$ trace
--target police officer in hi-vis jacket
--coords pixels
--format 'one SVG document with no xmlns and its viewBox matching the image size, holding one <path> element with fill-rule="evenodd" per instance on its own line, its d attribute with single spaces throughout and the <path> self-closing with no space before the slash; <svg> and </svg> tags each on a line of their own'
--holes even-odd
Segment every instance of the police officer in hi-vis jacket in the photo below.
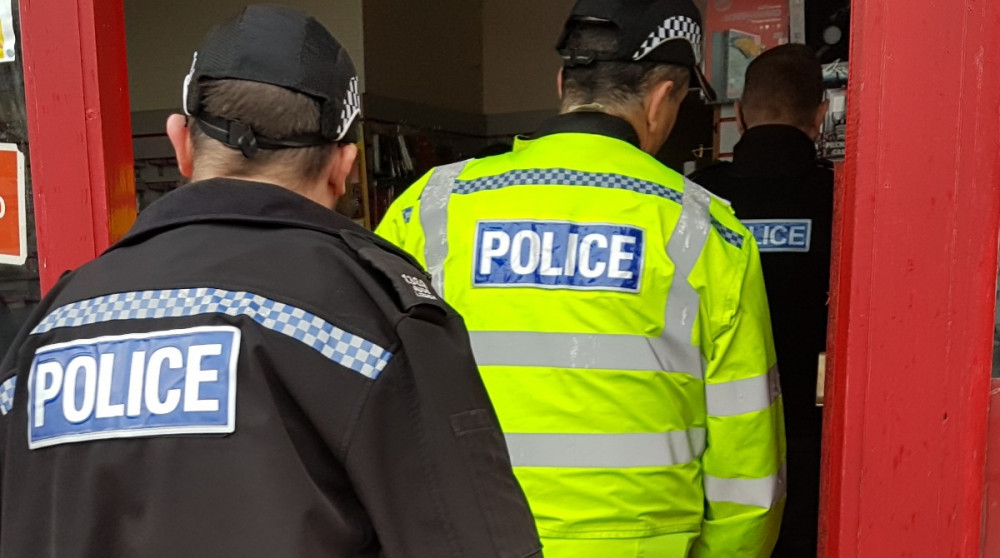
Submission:
<svg viewBox="0 0 1000 558">
<path fill-rule="evenodd" d="M 668 136 L 690 87 L 704 84 L 698 65 L 703 37 L 700 14 L 690 0 L 579 0 L 557 47 L 565 62 L 559 80 L 563 111 L 507 154 L 436 168 L 397 199 L 377 232 L 412 253 L 431 272 L 436 290 L 463 315 L 471 334 L 474 353 L 504 431 L 515 473 L 526 493 L 548 558 L 719 557 L 768 557 L 778 533 L 785 497 L 783 412 L 768 308 L 757 243 L 729 206 L 653 158 Z"/>
</svg>

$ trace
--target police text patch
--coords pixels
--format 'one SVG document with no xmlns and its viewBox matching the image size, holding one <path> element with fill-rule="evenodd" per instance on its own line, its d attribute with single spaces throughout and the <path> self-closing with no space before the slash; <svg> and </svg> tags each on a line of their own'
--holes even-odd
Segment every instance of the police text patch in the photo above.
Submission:
<svg viewBox="0 0 1000 558">
<path fill-rule="evenodd" d="M 623 225 L 573 223 L 561 221 L 480 221 L 477 226 L 473 280 L 476 287 L 536 286 L 542 288 L 639 292 L 644 254 L 644 230 L 635 227 Z"/>
<path fill-rule="evenodd" d="M 804 253 L 810 251 L 811 245 L 812 219 L 776 219 L 774 220 L 743 220 L 744 225 L 753 233 L 761 253 L 770 252 L 795 252 Z"/>
<path fill-rule="evenodd" d="M 36 351 L 29 377 L 28 440 L 31 449 L 68 443 L 117 438 L 190 434 L 226 434 L 235 431 L 236 378 L 241 331 L 232 327 L 200 327 L 188 329 L 98 338 L 44 346 Z"/>
</svg>

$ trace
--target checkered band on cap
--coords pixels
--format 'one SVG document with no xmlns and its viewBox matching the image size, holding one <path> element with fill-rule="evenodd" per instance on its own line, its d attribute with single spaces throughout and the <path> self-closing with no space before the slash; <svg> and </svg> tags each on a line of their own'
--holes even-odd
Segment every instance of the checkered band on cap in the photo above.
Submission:
<svg viewBox="0 0 1000 558">
<path fill-rule="evenodd" d="M 340 328 L 305 310 L 252 293 L 211 288 L 184 289 L 140 291 L 114 294 L 77 302 L 60 307 L 45 317 L 33 330 L 31 334 L 41 334 L 59 328 L 69 328 L 113 321 L 188 317 L 209 314 L 221 314 L 236 317 L 246 317 L 266 328 L 301 342 L 335 363 L 375 380 L 393 357 L 392 353 L 374 343 Z"/>
<path fill-rule="evenodd" d="M 633 60 L 641 60 L 654 50 L 667 41 L 675 39 L 683 39 L 690 42 L 695 54 L 696 61 L 700 64 L 702 53 L 702 42 L 703 38 L 701 26 L 698 22 L 690 18 L 682 16 L 674 16 L 667 19 L 653 31 L 641 45 L 633 56 Z"/>
<path fill-rule="evenodd" d="M 340 123 L 337 132 L 337 141 L 343 139 L 350 130 L 361 110 L 361 99 L 359 91 L 359 86 L 358 79 L 356 76 L 351 78 L 342 109 L 340 117 Z"/>
<path fill-rule="evenodd" d="M 18 377 L 14 376 L 0 384 L 0 415 L 7 415 L 12 410 L 16 385 Z"/>
</svg>

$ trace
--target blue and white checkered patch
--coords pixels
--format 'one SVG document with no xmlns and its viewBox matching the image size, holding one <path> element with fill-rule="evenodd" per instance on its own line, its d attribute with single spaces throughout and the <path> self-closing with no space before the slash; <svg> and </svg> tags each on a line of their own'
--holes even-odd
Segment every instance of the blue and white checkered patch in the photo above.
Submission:
<svg viewBox="0 0 1000 558">
<path fill-rule="evenodd" d="M 31 334 L 40 334 L 59 328 L 77 327 L 110 321 L 188 317 L 207 314 L 219 314 L 248 317 L 264 327 L 288 336 L 310 347 L 332 361 L 372 379 L 376 379 L 392 358 L 392 353 L 372 342 L 344 330 L 307 311 L 248 292 L 206 288 L 142 291 L 113 294 L 73 303 L 56 309 L 37 325 Z"/>
<path fill-rule="evenodd" d="M 716 231 L 720 233 L 724 240 L 739 249 L 742 249 L 744 243 L 744 239 L 742 235 L 730 229 L 714 218 L 712 218 L 712 224 Z"/>
<path fill-rule="evenodd" d="M 513 186 L 536 185 L 574 186 L 586 186 L 629 191 L 661 197 L 682 204 L 683 193 L 659 184 L 624 175 L 611 173 L 595 173 L 566 169 L 554 168 L 552 169 L 529 169 L 515 170 L 497 175 L 468 180 L 455 180 L 454 194 L 471 194 L 476 192 L 496 190 Z"/>
<path fill-rule="evenodd" d="M 412 218 L 413 211 L 413 207 L 409 207 L 402 210 L 402 217 L 405 223 L 409 224 Z"/>
<path fill-rule="evenodd" d="M 7 415 L 12 410 L 17 380 L 17 376 L 13 376 L 1 384 L 0 385 L 0 415 Z"/>
</svg>

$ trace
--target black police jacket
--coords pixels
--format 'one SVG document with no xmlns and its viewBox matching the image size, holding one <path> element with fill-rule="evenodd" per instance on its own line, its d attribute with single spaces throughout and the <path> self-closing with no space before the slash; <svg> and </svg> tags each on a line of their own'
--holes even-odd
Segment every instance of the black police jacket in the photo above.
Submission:
<svg viewBox="0 0 1000 558">
<path fill-rule="evenodd" d="M 787 449 L 788 499 L 777 545 L 773 554 L 775 558 L 815 556 L 817 544 L 822 418 L 822 409 L 815 407 L 818 355 L 825 350 L 831 250 L 834 176 L 830 164 L 817 158 L 813 142 L 800 130 L 791 126 L 765 125 L 749 129 L 736 146 L 732 163 L 720 163 L 692 175 L 693 180 L 732 203 L 737 215 L 753 232 L 759 244 L 770 307 L 782 389 L 788 445 Z"/>
<path fill-rule="evenodd" d="M 791 126 L 765 125 L 749 129 L 735 148 L 733 161 L 719 163 L 692 175 L 692 180 L 731 202 L 737 216 L 749 226 L 758 240 L 771 312 L 789 437 L 818 435 L 821 411 L 814 406 L 818 355 L 825 350 L 830 269 L 834 176 L 829 162 L 817 159 L 814 144 L 805 133 Z"/>
<path fill-rule="evenodd" d="M 101 257 L 64 278 L 43 301 L 1 367 L 2 506 L 0 557 L 456 557 L 524 557 L 541 555 L 532 517 L 511 469 L 499 425 L 479 377 L 462 319 L 427 286 L 431 283 L 408 257 L 342 217 L 288 190 L 262 183 L 217 179 L 184 186 L 145 210 L 130 233 Z"/>
</svg>

